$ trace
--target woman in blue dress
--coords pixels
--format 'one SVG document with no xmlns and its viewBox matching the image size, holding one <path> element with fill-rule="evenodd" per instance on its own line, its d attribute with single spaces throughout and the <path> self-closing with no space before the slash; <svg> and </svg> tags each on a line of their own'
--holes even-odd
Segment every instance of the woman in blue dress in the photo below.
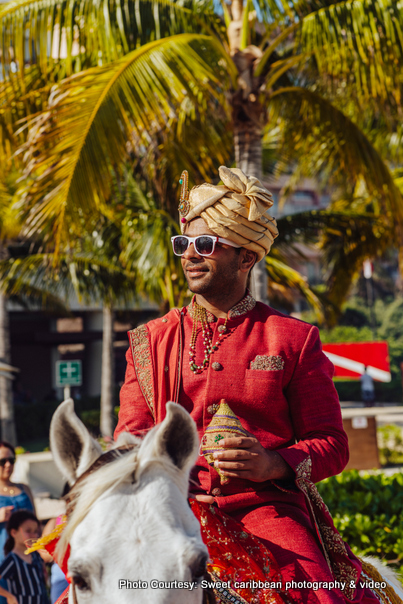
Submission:
<svg viewBox="0 0 403 604">
<path fill-rule="evenodd" d="M 5 559 L 4 549 L 4 545 L 7 539 L 6 525 L 12 513 L 20 509 L 25 509 L 35 513 L 33 498 L 31 491 L 27 485 L 14 483 L 10 481 L 14 469 L 15 457 L 15 451 L 12 445 L 5 441 L 0 441 L 0 564 Z M 0 586 L 7 588 L 4 580 L 0 579 Z M 6 599 L 0 596 L 0 604 L 6 604 Z"/>
<path fill-rule="evenodd" d="M 4 559 L 4 546 L 7 536 L 6 525 L 12 513 L 20 509 L 24 509 L 35 512 L 32 493 L 27 485 L 22 484 L 18 484 L 11 482 L 11 476 L 14 469 L 15 457 L 15 451 L 11 444 L 1 440 L 0 445 L 0 564 Z"/>
</svg>

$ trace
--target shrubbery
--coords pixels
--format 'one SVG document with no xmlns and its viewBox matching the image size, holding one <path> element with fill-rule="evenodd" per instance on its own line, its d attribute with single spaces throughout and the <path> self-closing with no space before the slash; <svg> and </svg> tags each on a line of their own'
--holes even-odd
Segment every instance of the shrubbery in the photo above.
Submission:
<svg viewBox="0 0 403 604">
<path fill-rule="evenodd" d="M 377 428 L 377 432 L 380 460 L 382 465 L 399 464 L 403 464 L 403 435 L 401 427 L 393 424 L 386 424 Z"/>
<path fill-rule="evenodd" d="M 382 473 L 376 474 L 360 473 L 355 470 L 351 470 L 323 481 L 317 485 L 319 490 L 333 517 L 336 527 L 356 555 L 372 555 L 385 560 L 394 562 L 397 566 L 401 566 L 403 562 L 403 526 L 402 522 L 403 502 L 403 474 L 399 472 L 389 477 Z"/>
<path fill-rule="evenodd" d="M 61 401 L 47 401 L 21 405 L 21 404 L 14 405 L 17 436 L 18 443 L 24 444 L 33 440 L 43 438 L 48 440 L 50 424 L 53 414 Z M 84 423 L 97 434 L 99 433 L 99 417 L 100 397 L 84 397 L 75 401 L 75 409 L 79 416 L 83 418 Z"/>
</svg>

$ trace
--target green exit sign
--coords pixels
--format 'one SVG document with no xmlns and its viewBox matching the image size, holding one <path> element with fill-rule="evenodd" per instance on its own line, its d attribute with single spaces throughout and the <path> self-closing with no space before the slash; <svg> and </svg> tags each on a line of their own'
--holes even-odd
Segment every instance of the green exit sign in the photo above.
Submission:
<svg viewBox="0 0 403 604">
<path fill-rule="evenodd" d="M 81 360 L 71 360 L 67 361 L 56 361 L 56 387 L 73 386 L 81 386 L 82 382 L 82 367 Z"/>
</svg>

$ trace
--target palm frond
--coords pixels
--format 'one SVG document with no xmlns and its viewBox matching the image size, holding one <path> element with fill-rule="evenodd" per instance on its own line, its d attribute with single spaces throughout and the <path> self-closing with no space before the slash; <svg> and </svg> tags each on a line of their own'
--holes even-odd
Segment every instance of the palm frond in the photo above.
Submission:
<svg viewBox="0 0 403 604">
<path fill-rule="evenodd" d="M 324 210 L 313 210 L 282 216 L 277 219 L 279 234 L 276 243 L 275 248 L 280 250 L 285 255 L 294 243 L 317 244 L 321 233 L 331 232 L 336 236 L 343 237 L 343 235 L 353 239 L 358 238 L 360 232 L 366 234 L 374 229 L 384 237 L 386 236 L 387 228 L 382 218 L 356 211 L 351 209 L 354 204 L 354 200 L 349 200 L 346 204 L 350 209 L 346 209 L 342 211 L 335 211 L 332 206 L 328 209 Z"/>
<path fill-rule="evenodd" d="M 275 290 L 278 296 L 280 292 L 285 299 L 290 293 L 296 291 L 307 301 L 314 311 L 319 322 L 322 323 L 325 315 L 324 308 L 324 303 L 312 289 L 309 285 L 307 279 L 296 270 L 292 268 L 277 255 L 272 253 L 266 257 L 266 266 L 268 273 L 270 287 Z"/>
<path fill-rule="evenodd" d="M 213 6 L 209 1 L 184 4 L 170 0 L 99 0 L 95 2 L 84 0 L 14 0 L 0 6 L 0 54 L 3 77 L 10 79 L 23 90 L 25 85 L 24 74 L 34 65 L 45 78 L 60 79 L 82 70 L 112 62 L 140 46 L 154 40 L 176 34 L 194 31 L 210 33 L 218 21 L 214 14 Z"/>
<path fill-rule="evenodd" d="M 123 221 L 122 252 L 120 256 L 120 262 L 130 270 L 136 270 L 136 282 L 139 290 L 147 293 L 148 298 L 161 304 L 162 300 L 168 301 L 170 306 L 180 306 L 186 294 L 187 288 L 179 258 L 173 254 L 172 245 L 170 239 L 172 235 L 178 234 L 179 228 L 177 222 L 167 212 L 156 208 L 153 203 L 152 206 L 132 208 L 127 220 Z"/>
<path fill-rule="evenodd" d="M 275 62 L 270 65 L 270 70 L 267 75 L 264 83 L 266 90 L 269 90 L 276 85 L 282 76 L 303 62 L 307 60 L 306 55 L 296 55 L 298 56 L 293 56 L 282 59 Z"/>
<path fill-rule="evenodd" d="M 373 98 L 392 101 L 396 107 L 400 107 L 401 95 L 401 69 L 403 61 L 403 4 L 394 0 L 345 0 L 329 3 L 317 2 L 318 9 L 303 17 L 301 32 L 301 43 L 303 50 L 314 54 L 320 73 L 326 77 L 330 88 L 337 85 L 342 80 L 348 81 L 351 87 L 353 81 L 362 100 Z"/>
<path fill-rule="evenodd" d="M 110 301 L 132 303 L 135 298 L 135 273 L 123 269 L 121 265 L 109 260 L 97 257 L 93 254 L 88 253 L 76 254 L 64 254 L 59 256 L 56 269 L 53 254 L 37 253 L 18 258 L 13 258 L 0 262 L 0 279 L 2 291 L 10 298 L 42 303 L 47 307 L 49 306 L 66 309 L 66 302 L 74 292 L 78 299 L 89 303 Z"/>
<path fill-rule="evenodd" d="M 295 30 L 300 27 L 300 23 L 295 23 L 290 26 L 283 29 L 270 43 L 264 51 L 262 56 L 255 67 L 254 74 L 255 77 L 260 77 L 263 73 L 269 60 L 273 54 L 284 41 L 286 41 Z"/>
<path fill-rule="evenodd" d="M 187 97 L 199 111 L 194 117 L 195 120 L 215 99 L 220 100 L 228 75 L 227 64 L 230 76 L 236 77 L 235 69 L 219 43 L 207 36 L 184 34 L 147 44 L 127 55 L 114 64 L 88 70 L 64 81 L 52 91 L 47 110 L 29 123 L 29 137 L 23 149 L 27 164 L 24 206 L 30 208 L 25 228 L 28 236 L 53 222 L 53 232 L 58 247 L 67 220 L 77 221 L 77 207 L 83 219 L 96 208 L 105 208 L 111 194 L 112 173 L 119 171 L 130 153 L 143 156 L 155 133 L 163 128 L 168 129 L 176 123 L 178 109 Z"/>
<path fill-rule="evenodd" d="M 278 218 L 279 236 L 276 242 L 275 253 L 279 252 L 287 263 L 299 264 L 304 261 L 298 246 L 301 243 L 317 246 L 325 273 L 326 290 L 323 298 L 317 294 L 322 303 L 327 323 L 332 324 L 340 312 L 341 307 L 349 293 L 353 281 L 362 268 L 362 264 L 365 259 L 379 256 L 390 247 L 391 237 L 390 228 L 381 217 L 354 211 L 354 205 L 362 206 L 362 199 L 339 200 L 337 205 L 344 207 L 342 211 L 328 210 L 308 211 Z"/>
<path fill-rule="evenodd" d="M 323 260 L 328 269 L 326 282 L 328 299 L 339 309 L 345 300 L 355 278 L 360 274 L 364 260 L 381 256 L 391 245 L 390 232 L 383 223 L 374 217 L 372 222 L 352 221 L 347 229 L 328 229 L 322 233 L 321 248 L 323 252 Z M 333 323 L 337 316 L 337 312 L 329 318 L 329 323 Z"/>
<path fill-rule="evenodd" d="M 268 23 L 275 21 L 282 23 L 287 23 L 294 22 L 298 14 L 295 8 L 296 3 L 295 0 L 254 0 L 254 4 L 259 12 Z"/>
<path fill-rule="evenodd" d="M 19 176 L 18 172 L 10 168 L 5 161 L 0 169 L 0 241 L 6 242 L 17 237 L 21 230 L 21 224 L 19 220 L 18 212 L 14 204 L 14 195 L 17 187 L 16 182 Z"/>
<path fill-rule="evenodd" d="M 310 176 L 317 176 L 323 170 L 328 174 L 333 173 L 333 178 L 336 173 L 345 180 L 350 178 L 354 183 L 362 177 L 370 194 L 377 198 L 382 212 L 391 223 L 391 216 L 398 226 L 403 224 L 403 203 L 402 196 L 395 183 L 388 167 L 367 137 L 355 123 L 334 106 L 331 102 L 312 91 L 297 87 L 290 87 L 277 90 L 271 96 L 272 107 L 276 116 L 282 115 L 288 126 L 282 130 L 283 153 L 302 162 L 306 161 L 311 171 Z"/>
</svg>

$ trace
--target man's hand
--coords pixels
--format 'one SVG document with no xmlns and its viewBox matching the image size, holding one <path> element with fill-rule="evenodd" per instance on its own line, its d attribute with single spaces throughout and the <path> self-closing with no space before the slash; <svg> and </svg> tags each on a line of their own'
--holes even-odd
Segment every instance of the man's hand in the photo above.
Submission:
<svg viewBox="0 0 403 604">
<path fill-rule="evenodd" d="M 225 476 L 247 479 L 256 482 L 262 482 L 268 480 L 277 480 L 293 478 L 294 472 L 278 453 L 274 451 L 267 451 L 254 436 L 250 437 L 240 437 L 226 438 L 220 441 L 220 446 L 228 450 L 223 451 L 217 451 L 214 453 L 215 465 Z"/>
</svg>

